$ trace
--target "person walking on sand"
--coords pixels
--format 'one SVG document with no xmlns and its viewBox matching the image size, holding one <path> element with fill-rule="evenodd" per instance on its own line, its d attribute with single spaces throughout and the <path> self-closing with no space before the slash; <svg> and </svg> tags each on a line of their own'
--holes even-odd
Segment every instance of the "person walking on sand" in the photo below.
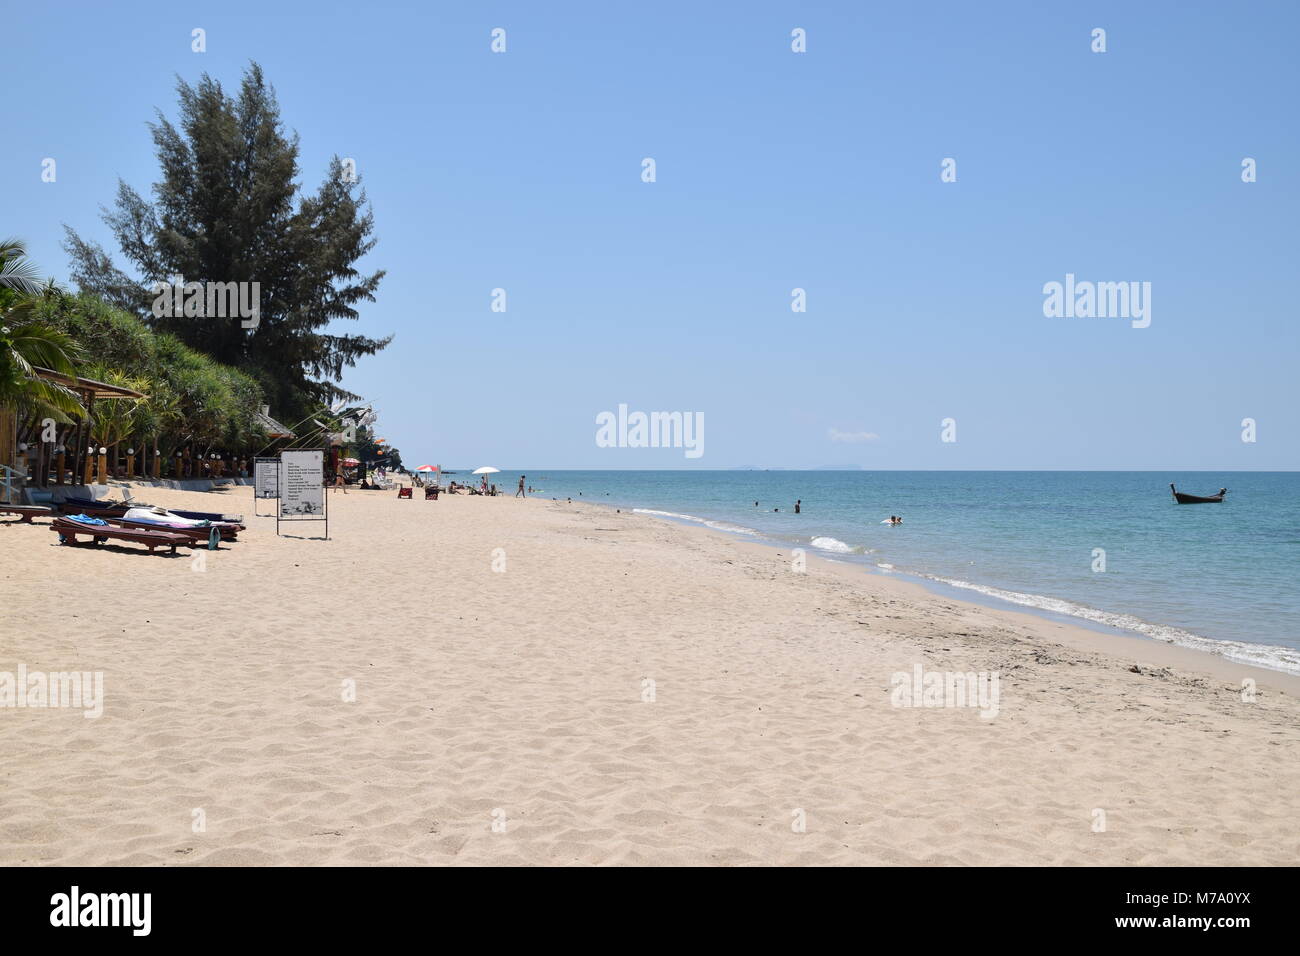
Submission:
<svg viewBox="0 0 1300 956">
<path fill-rule="evenodd" d="M 335 488 L 342 488 L 345 495 L 347 495 L 346 482 L 341 470 L 336 472 L 335 481 Z"/>
<path fill-rule="evenodd" d="M 519 479 L 516 497 L 526 497 L 525 486 L 525 476 L 521 475 L 520 479 Z"/>
</svg>

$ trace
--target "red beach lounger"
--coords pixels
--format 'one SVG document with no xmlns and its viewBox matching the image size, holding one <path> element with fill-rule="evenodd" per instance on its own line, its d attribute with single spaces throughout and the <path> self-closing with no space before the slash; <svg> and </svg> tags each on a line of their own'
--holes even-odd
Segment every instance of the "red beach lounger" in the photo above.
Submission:
<svg viewBox="0 0 1300 956">
<path fill-rule="evenodd" d="M 131 529 L 108 525 L 93 525 L 74 521 L 62 516 L 55 519 L 50 527 L 59 534 L 61 543 L 66 544 L 76 544 L 78 536 L 89 537 L 95 545 L 104 540 L 121 540 L 144 544 L 149 547 L 151 554 L 157 547 L 168 547 L 171 553 L 175 555 L 177 546 L 187 544 L 190 539 L 184 535 L 171 532 L 165 532 L 140 529 Z"/>
<path fill-rule="evenodd" d="M 32 523 L 34 517 L 54 516 L 54 509 L 43 506 L 32 506 L 22 505 L 0 504 L 0 514 L 12 514 L 19 515 L 21 523 Z"/>
<path fill-rule="evenodd" d="M 399 488 L 399 499 L 404 498 L 409 499 L 413 499 L 412 488 L 408 487 Z"/>
<path fill-rule="evenodd" d="M 59 504 L 60 510 L 66 515 L 83 514 L 93 517 L 122 517 L 130 506 L 122 504 L 107 502 L 98 502 L 84 503 L 78 499 L 68 499 Z"/>
<path fill-rule="evenodd" d="M 190 546 L 195 548 L 206 547 L 213 551 L 212 534 L 216 532 L 218 541 L 233 541 L 237 538 L 235 532 L 213 526 L 205 527 L 189 527 L 178 525 L 157 524 L 127 519 L 106 518 L 109 526 L 135 530 L 151 530 L 180 535 L 186 538 Z"/>
</svg>

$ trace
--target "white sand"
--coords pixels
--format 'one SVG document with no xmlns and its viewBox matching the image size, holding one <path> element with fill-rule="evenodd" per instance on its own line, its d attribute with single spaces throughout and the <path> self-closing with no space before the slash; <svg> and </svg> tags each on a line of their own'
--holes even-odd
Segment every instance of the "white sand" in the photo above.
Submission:
<svg viewBox="0 0 1300 956">
<path fill-rule="evenodd" d="M 768 863 L 802 864 L 1293 864 L 1300 860 L 1300 711 L 1297 679 L 1146 641 L 1125 639 L 937 597 L 915 585 L 810 558 L 807 574 L 793 574 L 788 553 L 597 506 L 496 498 L 397 499 L 395 492 L 331 496 L 330 542 L 276 537 L 273 518 L 254 518 L 249 488 L 208 495 L 140 487 L 135 497 L 165 506 L 245 512 L 251 529 L 196 570 L 188 548 L 172 559 L 135 546 L 59 548 L 48 526 L 0 525 L 0 670 L 104 671 L 106 703 L 97 721 L 69 709 L 0 709 L 0 864 Z M 918 664 L 928 670 L 1000 672 L 1000 713 L 988 721 L 972 709 L 891 707 L 890 675 Z M 1258 680 L 1256 700 L 1242 701 L 1241 680 Z M 356 702 L 342 700 L 346 680 L 356 681 Z M 506 571 L 492 571 L 496 548 L 504 549 Z M 1094 832 L 1095 810 L 1105 811 L 1105 832 Z M 316 535 L 319 524 L 284 529 Z M 807 832 L 791 827 L 801 809 Z"/>
</svg>

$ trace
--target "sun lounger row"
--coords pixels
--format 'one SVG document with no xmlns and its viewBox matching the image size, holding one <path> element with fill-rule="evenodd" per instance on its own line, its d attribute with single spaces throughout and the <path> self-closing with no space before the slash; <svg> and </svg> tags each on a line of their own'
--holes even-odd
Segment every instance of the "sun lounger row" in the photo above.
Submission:
<svg viewBox="0 0 1300 956">
<path fill-rule="evenodd" d="M 82 515 L 107 519 L 126 519 L 148 525 L 155 524 L 166 530 L 179 526 L 195 526 L 201 523 L 218 527 L 223 540 L 234 540 L 239 531 L 246 530 L 241 522 L 224 520 L 213 513 L 175 511 L 125 503 L 73 498 L 69 498 L 60 503 L 59 507 L 65 515 Z"/>
<path fill-rule="evenodd" d="M 112 539 L 146 544 L 151 552 L 158 547 L 168 547 L 173 553 L 176 546 L 182 544 L 192 548 L 216 549 L 221 541 L 235 541 L 242 525 L 183 518 L 177 513 L 154 509 L 90 508 L 95 514 L 60 514 L 50 507 L 0 504 L 0 514 L 17 514 L 22 523 L 32 523 L 35 517 L 54 518 L 51 528 L 59 533 L 61 544 L 76 544 L 79 537 L 89 537 L 96 543 Z"/>
<path fill-rule="evenodd" d="M 424 490 L 424 496 L 425 500 L 437 500 L 441 489 L 434 487 L 426 487 Z M 413 488 L 409 487 L 399 487 L 398 494 L 399 499 L 413 499 Z"/>
<path fill-rule="evenodd" d="M 241 516 L 201 512 L 173 511 L 132 502 L 114 502 L 95 499 L 69 498 L 58 503 L 58 509 L 42 506 L 0 504 L 0 514 L 17 514 L 22 523 L 32 523 L 35 517 L 52 517 L 51 529 L 58 532 L 61 544 L 76 544 L 80 538 L 89 538 L 95 544 L 110 540 L 127 541 L 146 545 L 151 552 L 165 546 L 173 554 L 177 546 L 215 549 L 221 541 L 234 541 L 240 531 L 246 530 Z"/>
<path fill-rule="evenodd" d="M 150 507 L 141 503 L 129 502 L 113 502 L 104 500 L 69 497 L 59 503 L 59 509 L 66 514 L 86 514 L 99 517 L 123 515 L 129 509 Z M 243 515 L 176 510 L 169 514 L 193 520 L 219 521 L 242 525 Z"/>
</svg>

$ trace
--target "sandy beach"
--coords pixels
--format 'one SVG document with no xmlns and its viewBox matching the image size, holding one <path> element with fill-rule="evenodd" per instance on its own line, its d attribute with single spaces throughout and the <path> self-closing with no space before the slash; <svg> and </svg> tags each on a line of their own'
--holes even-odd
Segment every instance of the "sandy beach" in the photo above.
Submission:
<svg viewBox="0 0 1300 956">
<path fill-rule="evenodd" d="M 77 709 L 0 708 L 0 865 L 67 864 L 1040 864 L 1295 865 L 1300 859 L 1300 680 L 1149 641 L 1110 636 L 1031 616 L 956 602 L 908 582 L 809 557 L 803 574 L 789 552 L 595 505 L 507 497 L 398 500 L 394 491 L 330 494 L 330 541 L 310 540 L 321 524 L 283 526 L 255 516 L 250 487 L 204 494 L 138 486 L 136 498 L 170 507 L 245 513 L 249 529 L 219 551 L 154 556 L 138 546 L 60 548 L 46 523 L 0 525 L 0 671 L 103 671 L 103 716 L 89 720 Z M 971 707 L 898 707 L 891 674 L 925 672 L 997 673 L 1001 692 L 995 717 Z"/>
</svg>

